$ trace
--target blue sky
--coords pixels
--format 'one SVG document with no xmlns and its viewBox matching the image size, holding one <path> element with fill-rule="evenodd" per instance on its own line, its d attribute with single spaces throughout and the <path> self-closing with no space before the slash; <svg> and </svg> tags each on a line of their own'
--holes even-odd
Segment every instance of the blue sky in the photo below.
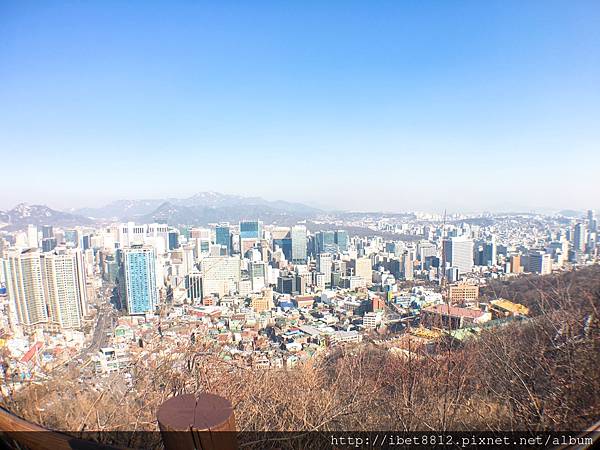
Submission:
<svg viewBox="0 0 600 450">
<path fill-rule="evenodd" d="M 57 208 L 99 205 L 115 199 L 184 196 L 207 190 L 296 201 L 327 207 L 361 210 L 490 210 L 600 207 L 600 26 L 600 1 L 459 1 L 145 2 L 0 2 L 0 208 L 7 209 L 19 202 L 44 203 Z"/>
</svg>

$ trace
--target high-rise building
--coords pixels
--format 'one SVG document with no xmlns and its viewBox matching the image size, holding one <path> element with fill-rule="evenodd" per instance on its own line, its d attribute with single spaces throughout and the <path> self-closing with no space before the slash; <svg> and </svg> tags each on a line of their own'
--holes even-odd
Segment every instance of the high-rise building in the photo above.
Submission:
<svg viewBox="0 0 600 450">
<path fill-rule="evenodd" d="M 42 239 L 45 239 L 54 238 L 54 236 L 53 227 L 50 225 L 43 225 L 42 228 Z"/>
<path fill-rule="evenodd" d="M 215 294 L 221 297 L 225 296 L 238 289 L 241 277 L 241 261 L 239 257 L 235 256 L 220 256 L 218 257 L 208 257 L 203 259 L 200 263 L 202 278 L 203 297 L 211 294 Z"/>
<path fill-rule="evenodd" d="M 426 241 L 420 241 L 417 246 L 417 252 L 418 258 L 422 265 L 423 265 L 427 257 L 433 257 L 437 256 L 437 246 L 433 243 Z"/>
<path fill-rule="evenodd" d="M 293 245 L 291 237 L 285 237 L 278 239 L 273 239 L 274 251 L 276 247 L 280 248 L 284 255 L 287 261 L 292 261 L 292 251 Z"/>
<path fill-rule="evenodd" d="M 37 226 L 30 224 L 27 228 L 27 236 L 28 246 L 31 248 L 39 248 L 38 230 Z"/>
<path fill-rule="evenodd" d="M 335 242 L 335 233 L 332 231 L 322 231 L 315 234 L 316 243 L 316 250 L 317 254 L 324 253 L 335 253 L 337 250 L 337 245 Z"/>
<path fill-rule="evenodd" d="M 44 254 L 34 249 L 21 250 L 12 249 L 3 261 L 3 265 L 11 307 L 11 324 L 20 324 L 27 333 L 38 327 L 51 331 L 81 328 L 83 316 L 87 314 L 87 293 L 85 281 L 85 269 L 81 252 L 77 250 L 62 247 Z"/>
<path fill-rule="evenodd" d="M 405 251 L 402 256 L 402 275 L 405 280 L 414 280 L 413 254 L 414 255 L 413 251 Z"/>
<path fill-rule="evenodd" d="M 259 221 L 241 221 L 239 225 L 240 232 L 239 235 L 240 249 L 240 253 L 243 255 L 256 244 L 258 243 L 262 236 L 262 223 Z"/>
<path fill-rule="evenodd" d="M 53 250 L 57 245 L 57 243 L 56 238 L 52 237 L 50 238 L 46 238 L 42 239 L 42 251 L 45 252 L 49 252 Z"/>
<path fill-rule="evenodd" d="M 522 264 L 521 257 L 519 254 L 515 254 L 510 256 L 510 269 L 511 273 L 522 273 L 523 269 Z"/>
<path fill-rule="evenodd" d="M 69 229 L 64 231 L 64 240 L 66 245 L 73 247 L 77 247 L 78 245 L 78 234 L 77 230 L 73 229 Z"/>
<path fill-rule="evenodd" d="M 343 230 L 336 230 L 334 236 L 334 241 L 337 246 L 338 251 L 343 253 L 348 251 L 349 238 L 348 235 L 347 231 Z"/>
<path fill-rule="evenodd" d="M 11 324 L 13 328 L 19 325 L 23 327 L 24 331 L 29 332 L 48 323 L 48 313 L 42 278 L 42 263 L 39 252 L 34 249 L 21 250 L 17 249 L 9 249 L 3 262 L 7 291 L 9 296 L 11 313 Z"/>
<path fill-rule="evenodd" d="M 485 243 L 483 247 L 483 265 L 492 266 L 497 263 L 497 249 L 494 235 L 491 240 Z"/>
<path fill-rule="evenodd" d="M 367 285 L 372 285 L 372 263 L 370 258 L 364 257 L 358 257 L 360 258 L 353 259 L 351 264 L 353 271 L 353 275 L 361 277 Z"/>
<path fill-rule="evenodd" d="M 443 241 L 444 255 L 443 267 L 454 267 L 458 269 L 459 273 L 468 273 L 472 271 L 473 267 L 473 242 L 471 239 L 464 237 L 452 237 Z"/>
<path fill-rule="evenodd" d="M 252 292 L 258 292 L 262 289 L 267 285 L 267 273 L 268 265 L 263 261 L 253 261 L 249 263 L 248 270 L 252 285 Z"/>
<path fill-rule="evenodd" d="M 575 225 L 574 229 L 573 240 L 573 247 L 576 252 L 584 253 L 586 248 L 585 249 L 587 239 L 586 238 L 586 227 L 584 223 L 580 222 Z"/>
<path fill-rule="evenodd" d="M 303 225 L 296 225 L 292 227 L 291 232 L 292 250 L 291 259 L 294 264 L 302 264 L 306 263 L 307 257 L 307 228 Z"/>
<path fill-rule="evenodd" d="M 158 291 L 156 277 L 156 255 L 153 247 L 144 245 L 134 245 L 123 249 L 123 259 L 125 279 L 125 287 L 127 311 L 131 315 L 153 313 L 158 303 Z"/>
<path fill-rule="evenodd" d="M 329 253 L 320 253 L 317 258 L 317 272 L 324 274 L 325 282 L 325 286 L 328 287 L 331 285 L 332 261 L 332 255 Z"/>
<path fill-rule="evenodd" d="M 232 250 L 231 231 L 229 225 L 218 225 L 215 229 L 215 243 L 222 246 L 225 246 L 227 250 L 227 254 L 230 255 L 232 254 Z"/>
<path fill-rule="evenodd" d="M 191 271 L 185 278 L 185 285 L 187 292 L 187 297 L 193 305 L 199 305 L 202 301 L 202 279 L 200 271 Z"/>
<path fill-rule="evenodd" d="M 590 210 L 587 211 L 588 229 L 591 232 L 596 232 L 597 230 L 597 222 L 595 218 L 594 211 L 590 209 Z"/>
<path fill-rule="evenodd" d="M 543 275 L 552 273 L 552 260 L 551 256 L 542 250 L 538 251 L 536 250 L 530 252 L 526 259 L 527 263 L 527 272 L 539 274 Z"/>
<path fill-rule="evenodd" d="M 51 252 L 42 254 L 42 271 L 46 300 L 48 305 L 50 320 L 58 329 L 76 329 L 82 327 L 82 319 L 87 313 L 87 291 L 85 281 L 85 267 L 81 251 L 62 247 Z"/>
<path fill-rule="evenodd" d="M 176 230 L 170 230 L 168 233 L 168 249 L 171 250 L 177 249 L 179 246 L 179 232 Z"/>
</svg>

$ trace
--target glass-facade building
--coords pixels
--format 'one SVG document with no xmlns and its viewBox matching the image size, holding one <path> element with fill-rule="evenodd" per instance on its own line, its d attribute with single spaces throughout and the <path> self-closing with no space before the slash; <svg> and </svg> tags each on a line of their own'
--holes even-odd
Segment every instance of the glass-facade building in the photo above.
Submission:
<svg viewBox="0 0 600 450">
<path fill-rule="evenodd" d="M 318 254 L 323 253 L 336 253 L 337 249 L 337 246 L 335 242 L 335 233 L 332 231 L 321 231 L 316 234 L 316 250 Z"/>
<path fill-rule="evenodd" d="M 280 239 L 273 239 L 273 245 L 278 247 L 281 248 L 287 261 L 292 261 L 292 248 L 293 250 L 292 243 L 292 239 L 288 237 Z"/>
<path fill-rule="evenodd" d="M 339 252 L 346 252 L 348 251 L 348 247 L 349 239 L 347 231 L 343 230 L 339 230 L 335 232 L 335 242 L 337 246 Z"/>
<path fill-rule="evenodd" d="M 307 257 L 307 245 L 308 247 L 307 231 L 306 227 L 302 225 L 297 225 L 292 227 L 291 232 L 291 261 L 295 264 L 302 264 L 306 263 Z"/>
<path fill-rule="evenodd" d="M 219 245 L 227 247 L 227 253 L 229 256 L 232 252 L 231 231 L 229 226 L 224 225 L 220 225 L 215 228 L 215 243 Z"/>
<path fill-rule="evenodd" d="M 134 246 L 123 249 L 126 300 L 127 310 L 130 315 L 137 314 L 143 314 L 153 312 L 158 302 L 158 294 L 156 278 L 156 257 L 154 249 L 148 246 Z"/>
<path fill-rule="evenodd" d="M 242 221 L 239 226 L 240 228 L 240 239 L 260 239 L 261 235 L 261 227 L 259 221 Z"/>
</svg>

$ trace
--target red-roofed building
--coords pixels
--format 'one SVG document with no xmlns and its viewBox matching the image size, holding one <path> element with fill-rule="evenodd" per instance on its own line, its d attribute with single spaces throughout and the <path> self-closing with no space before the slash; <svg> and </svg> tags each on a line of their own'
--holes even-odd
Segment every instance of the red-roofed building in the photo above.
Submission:
<svg viewBox="0 0 600 450">
<path fill-rule="evenodd" d="M 449 306 L 445 304 L 439 304 L 425 308 L 421 310 L 421 324 L 430 328 L 447 328 L 448 326 L 452 329 L 456 329 L 479 324 L 491 320 L 491 314 L 482 311 L 478 309 L 464 308 L 463 307 Z"/>
<path fill-rule="evenodd" d="M 25 354 L 21 359 L 20 362 L 27 364 L 35 358 L 37 358 L 37 356 L 39 352 L 43 347 L 43 343 L 41 342 L 36 342 Z"/>
<path fill-rule="evenodd" d="M 314 296 L 296 296 L 294 300 L 298 308 L 312 308 L 313 304 L 314 304 L 315 298 Z"/>
</svg>

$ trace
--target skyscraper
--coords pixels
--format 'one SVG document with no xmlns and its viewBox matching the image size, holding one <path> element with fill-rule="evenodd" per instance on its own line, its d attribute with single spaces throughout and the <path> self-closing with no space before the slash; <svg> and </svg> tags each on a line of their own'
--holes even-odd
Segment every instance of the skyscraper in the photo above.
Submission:
<svg viewBox="0 0 600 450">
<path fill-rule="evenodd" d="M 78 245 L 78 234 L 77 230 L 73 229 L 69 229 L 71 230 L 65 230 L 64 233 L 64 239 L 66 244 L 71 246 L 73 247 L 77 247 Z"/>
<path fill-rule="evenodd" d="M 262 225 L 260 221 L 241 221 L 239 225 L 240 232 L 239 236 L 240 244 L 240 253 L 243 255 L 259 241 L 262 236 Z"/>
<path fill-rule="evenodd" d="M 592 210 L 588 210 L 587 212 L 588 228 L 590 232 L 596 232 L 597 230 L 597 222 L 595 218 L 594 211 Z"/>
<path fill-rule="evenodd" d="M 38 248 L 39 244 L 38 235 L 38 230 L 37 226 L 29 224 L 27 228 L 27 236 L 28 246 L 32 248 Z"/>
<path fill-rule="evenodd" d="M 171 250 L 177 249 L 179 246 L 179 232 L 176 230 L 170 230 L 168 234 L 168 249 Z"/>
<path fill-rule="evenodd" d="M 6 257 L 3 261 L 3 265 L 11 309 L 11 326 L 21 325 L 26 332 L 30 332 L 35 328 L 48 324 L 48 313 L 42 279 L 42 265 L 39 252 L 34 249 L 21 250 L 17 249 L 12 249 L 7 252 Z"/>
<path fill-rule="evenodd" d="M 317 258 L 317 272 L 324 274 L 326 288 L 331 285 L 332 261 L 332 255 L 329 253 L 320 253 Z"/>
<path fill-rule="evenodd" d="M 457 268 L 460 273 L 467 273 L 472 271 L 473 267 L 473 242 L 471 239 L 464 237 L 452 237 L 443 241 L 444 255 L 443 267 L 446 268 L 448 266 Z"/>
<path fill-rule="evenodd" d="M 51 331 L 80 328 L 82 324 L 81 320 L 87 312 L 87 294 L 85 282 L 85 271 L 81 252 L 63 247 L 47 253 L 41 253 L 33 249 L 22 251 L 13 249 L 3 263 L 9 296 L 15 312 L 10 322 L 18 322 L 27 333 L 38 327 Z"/>
<path fill-rule="evenodd" d="M 294 225 L 291 230 L 291 239 L 292 243 L 291 256 L 292 262 L 295 264 L 302 264 L 306 263 L 307 257 L 307 231 L 306 226 L 302 225 Z"/>
<path fill-rule="evenodd" d="M 335 243 L 337 246 L 337 250 L 340 252 L 347 252 L 348 250 L 349 239 L 347 231 L 343 230 L 339 230 L 335 231 L 334 239 Z"/>
<path fill-rule="evenodd" d="M 44 239 L 53 238 L 54 236 L 53 227 L 50 225 L 46 225 L 42 226 L 42 238 Z"/>
<path fill-rule="evenodd" d="M 586 240 L 586 227 L 584 223 L 580 222 L 575 225 L 573 239 L 573 246 L 575 251 L 581 253 L 585 252 Z"/>
<path fill-rule="evenodd" d="M 143 245 L 134 245 L 123 249 L 123 256 L 125 280 L 125 289 L 127 310 L 130 315 L 150 313 L 153 312 L 158 303 L 158 293 L 156 277 L 156 258 L 155 251 L 152 247 Z"/>
<path fill-rule="evenodd" d="M 45 252 L 49 252 L 53 250 L 57 245 L 56 238 L 52 237 L 53 238 L 46 238 L 42 239 L 42 251 Z"/>
<path fill-rule="evenodd" d="M 550 274 L 552 271 L 552 261 L 551 256 L 542 250 L 538 251 L 531 251 L 527 257 L 527 271 L 531 273 L 542 274 L 540 275 Z"/>
<path fill-rule="evenodd" d="M 85 269 L 81 251 L 62 247 L 51 252 L 42 254 L 42 270 L 46 300 L 50 314 L 50 322 L 59 329 L 76 329 L 82 327 L 82 317 L 87 314 L 87 294 L 85 282 Z"/>
<path fill-rule="evenodd" d="M 230 227 L 227 225 L 218 225 L 215 229 L 215 243 L 219 245 L 227 247 L 227 254 L 230 255 L 232 254 L 232 250 L 231 233 Z"/>
<path fill-rule="evenodd" d="M 321 231 L 316 234 L 316 250 L 317 254 L 324 253 L 335 253 L 337 250 L 337 246 L 335 242 L 335 233 L 332 231 Z"/>
</svg>

